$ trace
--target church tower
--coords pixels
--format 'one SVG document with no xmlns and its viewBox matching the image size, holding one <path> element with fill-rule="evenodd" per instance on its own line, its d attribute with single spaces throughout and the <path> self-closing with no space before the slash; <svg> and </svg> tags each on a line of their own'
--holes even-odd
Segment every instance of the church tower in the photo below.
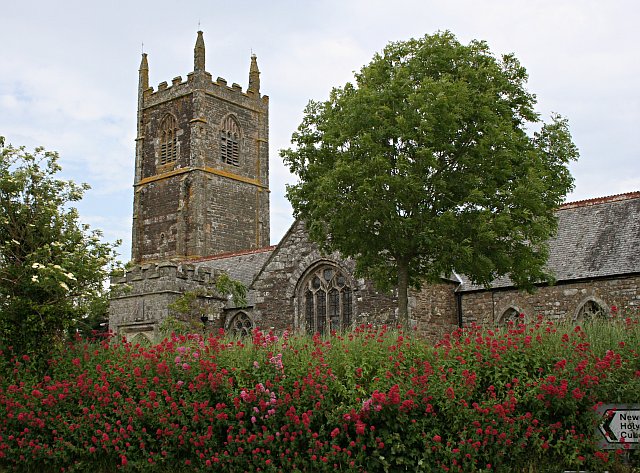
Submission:
<svg viewBox="0 0 640 473">
<path fill-rule="evenodd" d="M 155 92 L 149 85 L 149 68 L 146 54 L 142 55 L 139 76 L 132 242 L 132 260 L 137 263 L 170 259 L 188 260 L 217 254 L 264 247 L 269 245 L 268 97 L 260 94 L 260 79 L 256 56 L 252 55 L 249 70 L 249 83 L 245 92 L 236 82 L 229 87 L 226 80 L 220 77 L 213 81 L 210 73 L 205 70 L 205 49 L 203 35 L 199 30 L 194 51 L 194 69 L 184 82 L 178 75 L 170 85 L 162 81 Z"/>
</svg>

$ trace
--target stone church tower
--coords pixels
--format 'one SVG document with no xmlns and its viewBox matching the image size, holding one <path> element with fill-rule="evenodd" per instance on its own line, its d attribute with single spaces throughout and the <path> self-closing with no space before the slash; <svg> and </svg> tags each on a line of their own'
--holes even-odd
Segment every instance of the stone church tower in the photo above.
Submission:
<svg viewBox="0 0 640 473">
<path fill-rule="evenodd" d="M 227 85 L 226 80 L 219 77 L 215 82 L 205 68 L 205 49 L 203 35 L 199 30 L 194 52 L 194 69 L 184 82 L 178 75 L 170 85 L 162 81 L 155 92 L 149 85 L 149 70 L 147 56 L 143 54 L 139 74 L 132 241 L 132 259 L 135 264 L 172 259 L 184 261 L 219 254 L 268 246 L 270 233 L 268 147 L 268 97 L 260 94 L 259 72 L 255 55 L 251 57 L 248 88 L 244 92 L 238 84 Z"/>
</svg>

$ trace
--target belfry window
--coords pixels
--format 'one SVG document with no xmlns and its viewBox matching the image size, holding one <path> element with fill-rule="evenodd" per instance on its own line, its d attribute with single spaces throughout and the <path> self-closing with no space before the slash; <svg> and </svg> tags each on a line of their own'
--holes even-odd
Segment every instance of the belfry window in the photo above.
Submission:
<svg viewBox="0 0 640 473">
<path fill-rule="evenodd" d="M 304 311 L 304 319 L 307 332 L 311 334 L 318 333 L 324 333 L 328 331 L 337 331 L 349 328 L 352 322 L 353 314 L 352 291 L 347 282 L 346 276 L 337 268 L 329 265 L 323 265 L 312 272 L 306 279 L 302 289 L 302 302 L 301 306 Z"/>
<path fill-rule="evenodd" d="M 234 117 L 230 115 L 223 121 L 220 132 L 220 154 L 222 162 L 236 166 L 239 166 L 239 153 L 240 133 L 240 129 Z"/>
<path fill-rule="evenodd" d="M 177 120 L 171 115 L 166 115 L 162 122 L 160 132 L 160 150 L 159 165 L 165 165 L 177 161 Z"/>
</svg>

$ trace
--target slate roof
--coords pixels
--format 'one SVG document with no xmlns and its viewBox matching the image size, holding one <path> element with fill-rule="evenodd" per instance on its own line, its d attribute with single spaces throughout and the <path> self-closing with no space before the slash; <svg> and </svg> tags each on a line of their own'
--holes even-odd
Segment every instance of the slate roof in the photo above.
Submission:
<svg viewBox="0 0 640 473">
<path fill-rule="evenodd" d="M 275 248 L 275 246 L 271 246 L 262 248 L 232 253 L 226 253 L 204 258 L 189 262 L 198 267 L 203 266 L 224 271 L 228 274 L 230 278 L 240 281 L 248 288 L 252 285 L 253 280 Z"/>
<path fill-rule="evenodd" d="M 640 192 L 629 193 L 564 204 L 557 210 L 558 222 L 557 236 L 549 241 L 550 254 L 547 266 L 558 282 L 587 278 L 596 278 L 627 274 L 640 272 Z M 465 276 L 461 276 L 463 283 L 459 290 L 464 292 L 485 289 L 480 285 L 475 285 Z M 491 288 L 504 288 L 514 286 L 508 278 L 504 277 L 493 281 Z"/>
</svg>

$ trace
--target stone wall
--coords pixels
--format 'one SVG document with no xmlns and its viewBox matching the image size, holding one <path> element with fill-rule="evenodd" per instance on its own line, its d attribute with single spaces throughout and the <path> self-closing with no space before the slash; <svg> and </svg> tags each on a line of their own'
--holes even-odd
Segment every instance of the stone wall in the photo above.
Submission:
<svg viewBox="0 0 640 473">
<path fill-rule="evenodd" d="M 109 310 L 109 328 L 114 334 L 131 339 L 140 333 L 152 341 L 158 339 L 160 325 L 170 313 L 169 305 L 185 293 L 191 291 L 200 292 L 193 305 L 193 313 L 187 316 L 173 313 L 177 318 L 182 318 L 187 323 L 196 326 L 200 321 L 200 315 L 204 314 L 208 316 L 210 329 L 222 327 L 224 323 L 222 312 L 226 297 L 216 293 L 213 286 L 219 273 L 207 268 L 196 268 L 192 265 L 170 262 L 138 265 L 130 269 L 122 276 L 111 278 L 112 294 Z"/>
<path fill-rule="evenodd" d="M 458 327 L 458 322 L 457 305 L 455 291 L 458 283 L 451 281 L 443 281 L 441 283 L 433 284 L 424 284 L 420 291 L 411 290 L 410 295 L 410 321 L 419 335 L 432 340 L 439 340 L 445 333 L 449 333 Z"/>
<path fill-rule="evenodd" d="M 251 315 L 257 327 L 281 330 L 288 329 L 299 330 L 303 328 L 303 321 L 300 314 L 298 284 L 306 275 L 309 269 L 322 262 L 332 264 L 343 270 L 345 274 L 353 275 L 355 263 L 351 260 L 342 258 L 339 254 L 322 255 L 317 246 L 309 241 L 304 226 L 301 222 L 296 222 L 282 240 L 255 281 L 253 287 L 255 304 Z M 353 291 L 353 301 L 354 323 L 387 323 L 394 324 L 396 319 L 397 298 L 394 294 L 378 291 L 369 280 L 351 278 L 348 282 Z"/>
<path fill-rule="evenodd" d="M 573 320 L 582 306 L 591 299 L 606 309 L 614 306 L 618 308 L 618 313 L 623 314 L 628 312 L 637 313 L 640 306 L 640 276 L 636 275 L 625 276 L 569 282 L 560 282 L 556 285 L 541 287 L 533 294 L 510 289 L 464 293 L 462 297 L 462 308 L 464 325 L 475 323 L 489 326 L 501 323 L 501 318 L 506 311 L 513 308 L 529 317 L 541 315 L 550 320 Z"/>
</svg>

